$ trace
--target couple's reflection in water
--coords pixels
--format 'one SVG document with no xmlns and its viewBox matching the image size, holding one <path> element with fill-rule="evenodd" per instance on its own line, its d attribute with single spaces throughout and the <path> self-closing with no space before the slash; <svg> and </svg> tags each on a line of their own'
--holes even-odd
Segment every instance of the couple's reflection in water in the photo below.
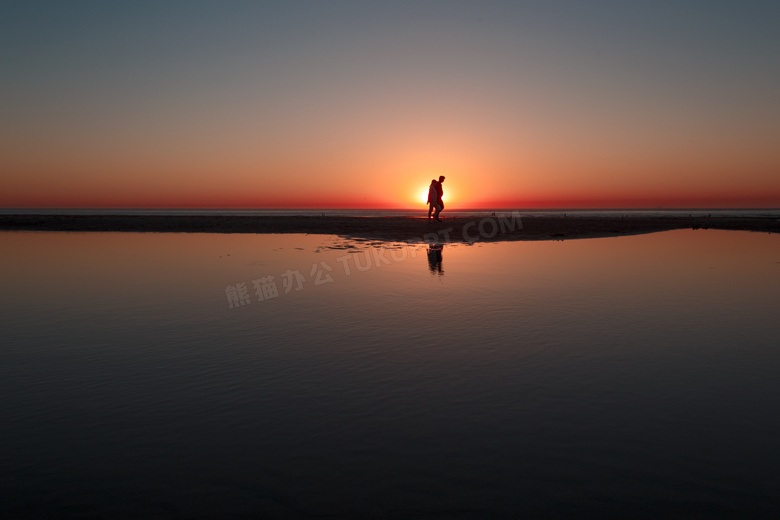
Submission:
<svg viewBox="0 0 780 520">
<path fill-rule="evenodd" d="M 430 244 L 427 250 L 428 264 L 430 272 L 440 276 L 444 274 L 442 266 L 442 258 L 443 244 Z"/>
</svg>

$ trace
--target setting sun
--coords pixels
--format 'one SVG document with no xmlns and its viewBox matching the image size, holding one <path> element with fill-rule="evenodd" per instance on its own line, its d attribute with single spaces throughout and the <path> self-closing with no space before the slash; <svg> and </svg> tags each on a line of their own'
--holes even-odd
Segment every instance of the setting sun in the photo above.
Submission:
<svg viewBox="0 0 780 520">
<path fill-rule="evenodd" d="M 428 199 L 429 187 L 424 187 L 420 192 L 419 201 L 425 204 L 427 203 Z"/>
<path fill-rule="evenodd" d="M 416 203 L 419 201 L 420 203 L 427 204 L 428 200 L 429 186 L 424 187 L 420 188 L 418 198 L 414 199 Z M 446 183 L 444 187 L 445 191 L 442 197 L 443 202 L 448 200 L 453 198 L 448 196 L 447 191 L 447 187 Z"/>
</svg>

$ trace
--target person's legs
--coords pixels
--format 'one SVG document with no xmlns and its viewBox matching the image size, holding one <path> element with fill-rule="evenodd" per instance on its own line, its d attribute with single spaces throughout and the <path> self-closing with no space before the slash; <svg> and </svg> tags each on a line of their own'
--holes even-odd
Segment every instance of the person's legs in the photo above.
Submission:
<svg viewBox="0 0 780 520">
<path fill-rule="evenodd" d="M 428 219 L 431 219 L 432 213 L 434 208 L 434 204 L 433 203 L 429 203 L 428 215 Z"/>
<path fill-rule="evenodd" d="M 437 221 L 441 221 L 441 219 L 439 217 L 439 215 L 442 209 L 443 209 L 441 204 L 436 204 L 436 210 L 434 216 L 434 217 Z"/>
</svg>

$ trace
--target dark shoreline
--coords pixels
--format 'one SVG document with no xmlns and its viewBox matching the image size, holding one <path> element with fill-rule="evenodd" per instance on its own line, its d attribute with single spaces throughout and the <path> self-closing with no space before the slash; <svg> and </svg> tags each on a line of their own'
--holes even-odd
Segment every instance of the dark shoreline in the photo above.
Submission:
<svg viewBox="0 0 780 520">
<path fill-rule="evenodd" d="M 284 234 L 292 233 L 336 235 L 355 238 L 396 241 L 423 240 L 431 233 L 436 234 L 440 241 L 455 242 L 523 240 L 556 240 L 640 234 L 679 229 L 714 229 L 780 233 L 780 219 L 769 217 L 640 217 L 522 216 L 516 220 L 509 217 L 446 217 L 443 222 L 429 222 L 426 218 L 401 217 L 219 216 L 170 216 L 106 215 L 99 216 L 53 215 L 0 215 L 0 230 L 91 232 L 219 233 Z"/>
</svg>

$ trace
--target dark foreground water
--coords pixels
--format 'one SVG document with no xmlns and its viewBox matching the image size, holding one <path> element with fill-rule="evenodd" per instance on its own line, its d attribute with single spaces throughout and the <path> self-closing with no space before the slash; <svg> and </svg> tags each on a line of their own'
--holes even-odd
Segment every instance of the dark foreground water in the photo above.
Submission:
<svg viewBox="0 0 780 520">
<path fill-rule="evenodd" d="M 0 275 L 0 517 L 286 518 L 777 517 L 780 507 L 780 237 L 758 233 L 684 230 L 650 235 L 560 242 L 524 242 L 445 246 L 429 253 L 424 246 L 360 243 L 324 236 L 1 232 Z"/>
</svg>

